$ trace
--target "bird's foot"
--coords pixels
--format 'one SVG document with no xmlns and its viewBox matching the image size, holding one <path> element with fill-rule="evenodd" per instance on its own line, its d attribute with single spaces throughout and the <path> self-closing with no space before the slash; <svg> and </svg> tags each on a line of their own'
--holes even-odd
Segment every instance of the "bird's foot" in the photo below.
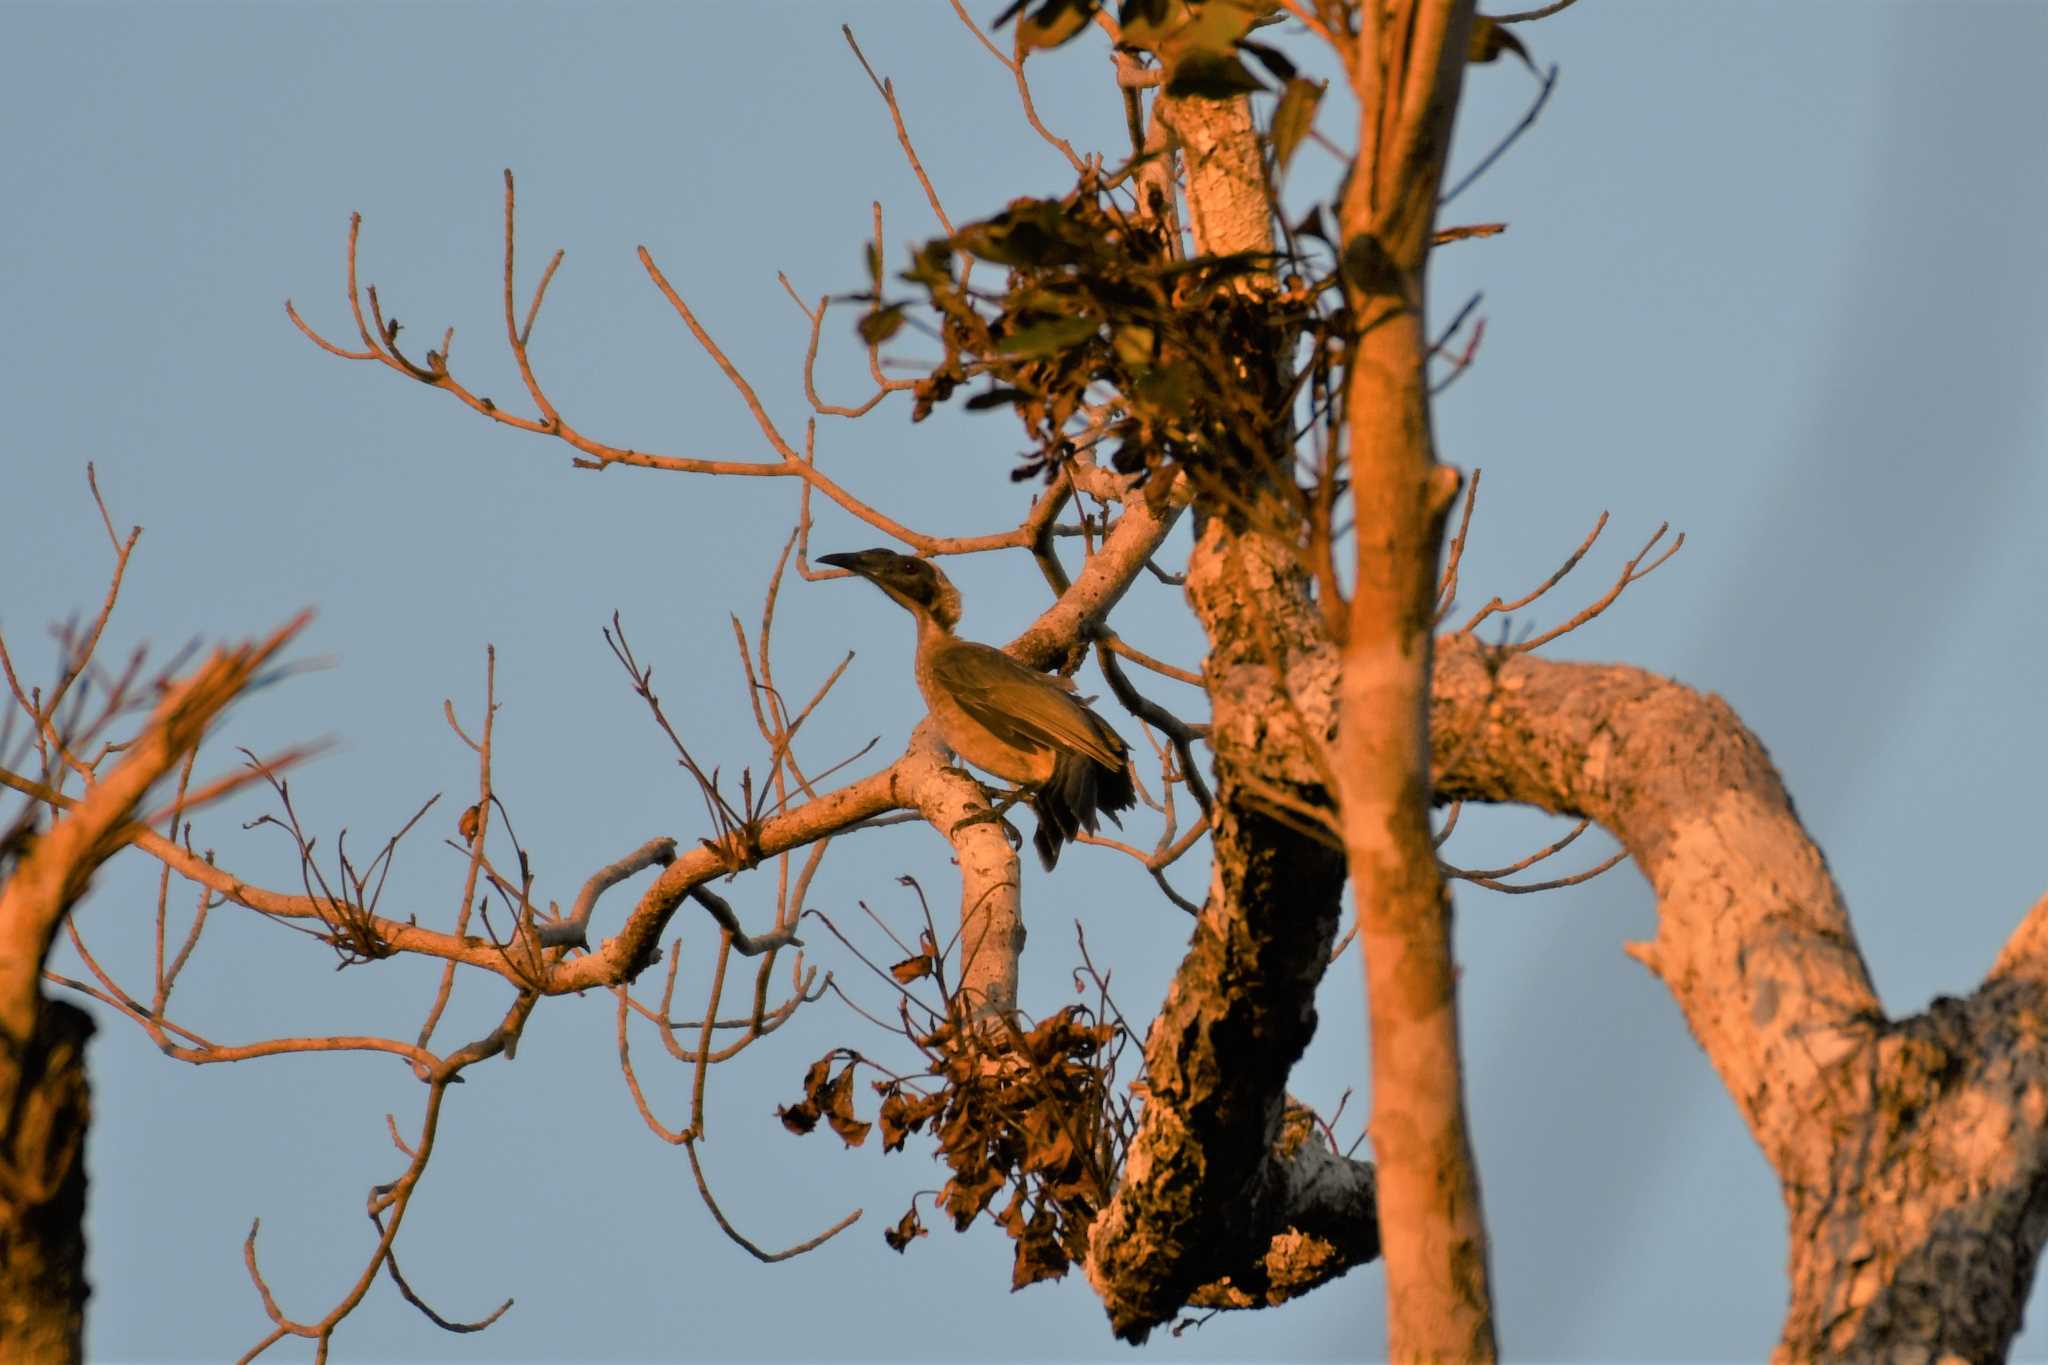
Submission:
<svg viewBox="0 0 2048 1365">
<path fill-rule="evenodd" d="M 1008 820 L 1005 813 L 1019 801 L 1029 794 L 1027 788 L 1021 786 L 1007 792 L 999 801 L 985 809 L 966 816 L 954 824 L 951 833 L 956 834 L 963 829 L 973 825 L 991 822 L 997 823 L 1014 849 L 1021 849 L 1023 838 L 1017 827 Z"/>
</svg>

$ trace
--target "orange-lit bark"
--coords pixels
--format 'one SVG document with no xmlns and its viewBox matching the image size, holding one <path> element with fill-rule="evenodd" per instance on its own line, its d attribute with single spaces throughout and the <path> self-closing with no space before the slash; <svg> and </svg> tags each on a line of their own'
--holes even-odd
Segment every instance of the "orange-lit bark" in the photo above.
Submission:
<svg viewBox="0 0 2048 1365">
<path fill-rule="evenodd" d="M 1428 409 L 1425 263 L 1473 7 L 1468 0 L 1411 0 L 1366 8 L 1350 71 L 1361 108 L 1358 157 L 1340 208 L 1347 292 L 1356 330 L 1346 389 L 1348 458 L 1355 513 L 1356 573 L 1342 644 L 1335 765 L 1343 840 L 1360 919 L 1359 935 L 1369 1000 L 1373 1090 L 1371 1123 L 1389 1307 L 1389 1351 L 1394 1359 L 1490 1360 L 1496 1354 L 1488 1277 L 1487 1240 L 1463 1102 L 1449 899 L 1436 862 L 1430 827 L 1428 710 L 1434 605 L 1442 520 L 1457 486 L 1456 473 L 1436 463 Z"/>
<path fill-rule="evenodd" d="M 1217 756 L 1212 831 L 1215 853 L 1211 884 L 1189 946 L 1146 1044 L 1147 1101 L 1114 1197 L 1095 1223 L 1088 1273 L 1119 1335 L 1137 1341 L 1190 1303 L 1241 1306 L 1291 1299 L 1377 1253 L 1370 1168 L 1288 1133 L 1286 1079 L 1316 1026 L 1312 1001 L 1338 927 L 1343 862 L 1323 839 L 1273 815 L 1275 790 L 1318 805 L 1328 800 L 1313 760 L 1327 713 L 1308 725 L 1292 713 L 1272 664 L 1273 650 L 1297 658 L 1308 672 L 1328 665 L 1306 577 L 1288 540 L 1201 501 L 1185 591 L 1209 643 L 1203 671 L 1211 702 L 1210 743 Z M 1170 127 L 1182 161 L 1194 249 L 1203 255 L 1272 250 L 1271 205 L 1248 101 L 1169 97 L 1154 116 Z"/>
<path fill-rule="evenodd" d="M 84 1056 L 93 1021 L 82 1009 L 43 996 L 41 975 L 55 936 L 101 864 L 133 836 L 136 810 L 155 786 L 194 750 L 212 720 L 249 686 L 258 671 L 300 627 L 296 621 L 265 641 L 218 653 L 166 693 L 147 725 L 121 752 L 121 758 L 43 831 L 0 853 L 0 1359 L 15 1365 L 63 1365 L 83 1359 L 83 1322 L 86 1297 L 84 1220 L 86 1187 L 83 1151 L 92 1106 Z"/>
</svg>

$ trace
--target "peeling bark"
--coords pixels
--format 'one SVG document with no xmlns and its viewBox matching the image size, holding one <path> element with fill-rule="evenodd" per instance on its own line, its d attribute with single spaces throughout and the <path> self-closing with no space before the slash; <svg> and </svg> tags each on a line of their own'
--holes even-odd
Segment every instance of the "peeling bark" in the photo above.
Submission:
<svg viewBox="0 0 2048 1365">
<path fill-rule="evenodd" d="M 1188 594 L 1213 643 L 1204 673 L 1213 706 L 1212 741 L 1217 756 L 1212 885 L 1195 934 L 1146 1043 L 1146 1106 L 1114 1198 L 1092 1228 L 1089 1273 L 1119 1336 L 1138 1342 L 1208 1287 L 1204 1301 L 1270 1302 L 1278 1285 L 1312 1286 L 1377 1252 L 1377 1227 L 1369 1215 L 1370 1170 L 1351 1162 L 1339 1195 L 1317 1212 L 1300 1195 L 1319 1187 L 1291 1177 L 1283 1137 L 1286 1078 L 1315 1030 L 1314 991 L 1328 965 L 1339 917 L 1345 862 L 1327 835 L 1276 815 L 1275 795 L 1311 804 L 1324 798 L 1314 782 L 1309 738 L 1262 655 L 1260 641 L 1288 640 L 1308 670 L 1328 661 L 1316 648 L 1317 619 L 1292 556 L 1261 536 L 1232 531 L 1220 517 L 1210 517 L 1188 571 Z M 1329 1250 L 1308 1251 L 1299 1240 L 1318 1227 Z M 1317 1276 L 1287 1271 L 1289 1262 L 1314 1262 Z"/>
<path fill-rule="evenodd" d="M 1189 1299 L 1191 1306 L 1237 1309 L 1276 1307 L 1378 1257 L 1379 1242 L 1373 1166 L 1335 1153 L 1323 1142 L 1319 1121 L 1308 1108 L 1290 1101 L 1261 1186 L 1265 1202 L 1250 1221 L 1253 1229 L 1237 1246 L 1241 1264 L 1221 1279 L 1198 1288 Z"/>
<path fill-rule="evenodd" d="M 1318 1134 L 1290 1132 L 1284 1083 L 1315 1030 L 1313 996 L 1334 943 L 1344 882 L 1344 859 L 1326 834 L 1294 811 L 1326 803 L 1316 752 L 1331 715 L 1327 700 L 1313 716 L 1291 703 L 1289 693 L 1326 697 L 1334 665 L 1297 556 L 1286 543 L 1200 502 L 1197 544 L 1188 572 L 1187 595 L 1210 643 L 1204 670 L 1216 764 L 1212 885 L 1189 948 L 1146 1043 L 1146 1104 L 1114 1197 L 1092 1228 L 1088 1272 L 1120 1337 L 1138 1342 L 1190 1303 L 1238 1307 L 1268 1306 L 1299 1294 L 1378 1254 L 1371 1166 L 1330 1153 Z M 1167 98 L 1157 113 L 1181 148 L 1197 252 L 1271 250 L 1270 203 L 1247 102 Z"/>
</svg>

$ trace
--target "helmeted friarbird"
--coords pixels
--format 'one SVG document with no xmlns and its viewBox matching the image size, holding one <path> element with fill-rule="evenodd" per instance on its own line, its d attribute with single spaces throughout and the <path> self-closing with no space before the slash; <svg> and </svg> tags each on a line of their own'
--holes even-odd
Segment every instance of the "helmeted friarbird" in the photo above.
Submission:
<svg viewBox="0 0 2048 1365">
<path fill-rule="evenodd" d="M 954 635 L 961 611 L 960 593 L 932 563 L 883 548 L 820 556 L 818 561 L 866 578 L 911 613 L 918 624 L 914 676 L 942 738 L 960 759 L 1021 787 L 1038 820 L 1033 842 L 1047 870 L 1055 867 L 1061 845 L 1082 830 L 1096 831 L 1099 813 L 1112 819 L 1136 803 L 1127 747 L 1119 735 L 1075 694 L 1071 682 L 1033 671 L 998 649 Z"/>
</svg>

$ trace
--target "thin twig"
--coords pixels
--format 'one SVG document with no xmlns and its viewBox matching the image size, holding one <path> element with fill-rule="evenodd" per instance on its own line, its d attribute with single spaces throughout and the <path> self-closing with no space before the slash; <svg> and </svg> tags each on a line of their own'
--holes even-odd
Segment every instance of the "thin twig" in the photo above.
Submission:
<svg viewBox="0 0 2048 1365">
<path fill-rule="evenodd" d="M 899 142 L 922 188 L 935 215 L 946 234 L 952 236 L 955 230 L 911 142 L 891 81 L 879 78 L 857 43 L 850 25 L 842 24 L 842 32 L 860 64 L 883 99 L 891 115 Z"/>
<path fill-rule="evenodd" d="M 1680 550 L 1685 542 L 1685 534 L 1680 532 L 1673 543 L 1661 556 L 1638 571 L 1637 567 L 1669 529 L 1669 522 L 1661 525 L 1638 554 L 1629 560 L 1609 591 L 1561 625 L 1535 637 L 1507 647 L 1511 652 L 1526 653 L 1575 630 L 1599 616 L 1615 601 L 1628 586 L 1648 576 Z"/>
<path fill-rule="evenodd" d="M 1562 565 L 1532 591 L 1510 602 L 1504 602 L 1497 594 L 1461 627 L 1458 633 L 1468 633 L 1493 614 L 1517 611 L 1537 601 L 1566 577 L 1579 563 L 1597 540 L 1607 523 L 1609 514 L 1603 509 L 1588 535 Z"/>
<path fill-rule="evenodd" d="M 1558 889 L 1583 883 L 1603 874 L 1628 857 L 1628 850 L 1622 849 L 1598 865 L 1572 876 L 1531 884 L 1511 884 L 1480 876 L 1472 876 L 1463 878 L 1488 889 L 1509 894 L 1527 894 Z"/>
<path fill-rule="evenodd" d="M 1434 624 L 1441 625 L 1454 606 L 1463 554 L 1483 470 L 1475 466 L 1464 490 L 1464 504 L 1458 529 L 1450 544 L 1439 587 Z"/>
<path fill-rule="evenodd" d="M 1532 103 L 1517 124 L 1468 172 L 1439 198 L 1439 208 L 1449 203 L 1471 185 L 1493 165 L 1536 120 L 1554 89 L 1560 69 L 1554 63 L 1543 76 L 1539 90 Z"/>
</svg>

